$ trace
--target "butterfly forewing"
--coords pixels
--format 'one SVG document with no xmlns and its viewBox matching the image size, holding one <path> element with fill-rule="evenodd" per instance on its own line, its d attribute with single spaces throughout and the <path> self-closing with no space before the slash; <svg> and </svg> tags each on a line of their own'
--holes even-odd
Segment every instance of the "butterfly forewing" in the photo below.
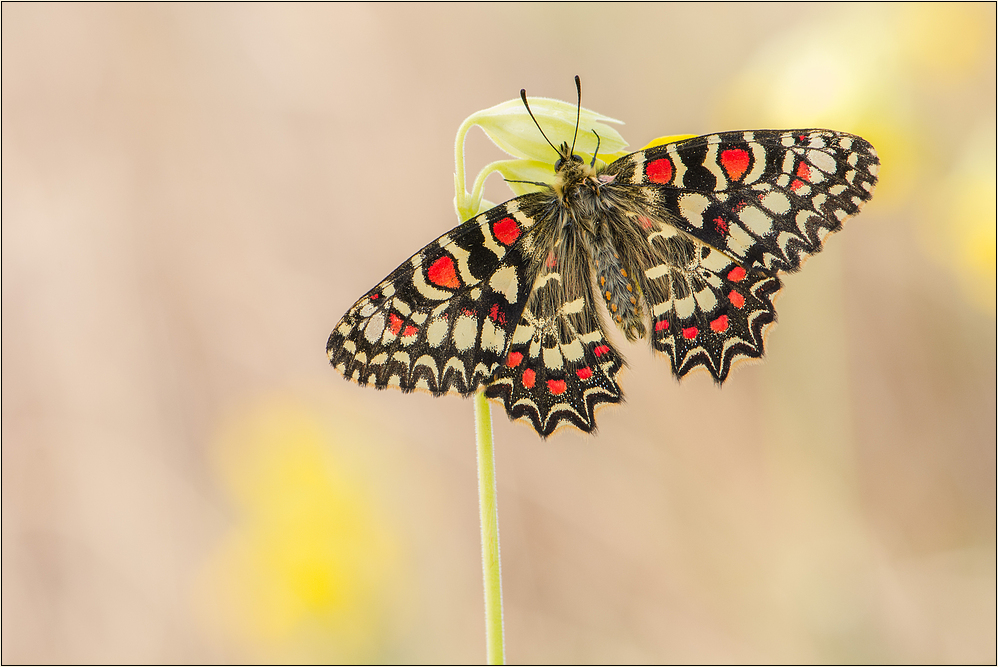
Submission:
<svg viewBox="0 0 998 667">
<path fill-rule="evenodd" d="M 494 208 L 457 227 L 416 253 L 361 299 L 346 313 L 327 340 L 327 354 L 331 364 L 349 379 L 381 388 L 393 385 L 405 391 L 422 388 L 435 394 L 451 393 L 470 394 L 487 382 L 502 359 L 530 294 L 538 267 L 533 259 L 531 238 L 537 231 L 534 219 L 523 214 L 518 207 L 541 195 L 526 195 Z"/>
<path fill-rule="evenodd" d="M 674 226 L 735 259 L 747 270 L 759 267 L 773 271 L 797 271 L 803 257 L 820 251 L 825 235 L 836 230 L 872 196 L 880 163 L 871 145 L 857 136 L 826 130 L 809 130 L 728 132 L 698 137 L 641 151 L 624 157 L 608 166 L 607 173 L 616 176 L 618 182 L 643 186 L 658 210 L 671 213 Z"/>
</svg>

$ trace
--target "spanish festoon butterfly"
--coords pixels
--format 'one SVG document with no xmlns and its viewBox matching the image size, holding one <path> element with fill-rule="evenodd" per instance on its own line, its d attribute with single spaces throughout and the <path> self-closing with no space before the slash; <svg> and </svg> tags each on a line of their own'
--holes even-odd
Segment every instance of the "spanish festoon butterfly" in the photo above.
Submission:
<svg viewBox="0 0 998 667">
<path fill-rule="evenodd" d="M 469 395 L 484 387 L 486 396 L 502 400 L 510 419 L 527 418 L 542 437 L 567 424 L 588 432 L 595 429 L 594 407 L 623 400 L 616 378 L 625 361 L 607 338 L 598 302 L 630 341 L 647 335 L 654 349 L 668 355 L 677 378 L 702 365 L 721 384 L 737 358 L 763 355 L 763 331 L 776 317 L 772 299 L 781 287 L 778 273 L 797 271 L 804 257 L 821 251 L 824 236 L 836 231 L 872 197 L 880 162 L 872 145 L 858 136 L 826 129 L 727 131 L 677 141 L 629 154 L 606 165 L 584 161 L 566 141 L 560 145 L 552 179 L 540 191 L 516 197 L 457 226 L 412 256 L 350 308 L 327 339 L 329 362 L 347 378 L 363 385 Z"/>
</svg>

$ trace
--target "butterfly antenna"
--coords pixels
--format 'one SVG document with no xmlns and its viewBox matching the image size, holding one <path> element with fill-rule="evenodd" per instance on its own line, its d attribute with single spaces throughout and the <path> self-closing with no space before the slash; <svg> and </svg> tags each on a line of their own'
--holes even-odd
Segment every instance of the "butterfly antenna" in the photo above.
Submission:
<svg viewBox="0 0 998 667">
<path fill-rule="evenodd" d="M 581 117 L 581 86 L 580 77 L 576 74 L 575 79 L 578 93 L 577 116 L 577 122 L 573 139 L 572 147 L 570 152 L 573 156 Z"/>
<path fill-rule="evenodd" d="M 560 156 L 561 152 L 550 141 L 544 133 L 529 107 L 527 100 L 525 89 L 521 89 L 520 94 L 522 100 L 525 107 L 541 134 L 549 144 Z"/>
<path fill-rule="evenodd" d="M 594 167 L 600 144 L 600 138 L 594 129 L 592 133 L 596 136 L 597 140 L 596 148 L 595 148 L 590 166 L 590 167 Z"/>
<path fill-rule="evenodd" d="M 549 184 L 541 182 L 531 181 L 504 179 L 506 178 L 502 179 L 507 183 L 519 183 L 537 185 L 535 186 L 549 187 Z"/>
</svg>

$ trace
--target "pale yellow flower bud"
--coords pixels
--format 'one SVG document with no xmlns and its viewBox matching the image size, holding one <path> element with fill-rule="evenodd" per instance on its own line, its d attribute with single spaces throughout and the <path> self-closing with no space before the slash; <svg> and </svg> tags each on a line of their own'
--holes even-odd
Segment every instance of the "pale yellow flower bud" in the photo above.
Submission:
<svg viewBox="0 0 998 667">
<path fill-rule="evenodd" d="M 627 143 L 616 129 L 607 124 L 623 122 L 584 108 L 580 111 L 576 104 L 545 98 L 528 98 L 531 109 L 544 134 L 537 128 L 520 99 L 510 100 L 473 114 L 464 121 L 458 131 L 456 141 L 455 205 L 459 218 L 466 219 L 494 205 L 482 199 L 482 187 L 487 176 L 497 171 L 508 181 L 527 181 L 535 183 L 551 183 L 555 172 L 554 165 L 559 156 L 546 139 L 556 146 L 564 142 L 571 146 L 575 142 L 574 153 L 589 162 L 598 145 L 597 161 L 609 162 L 625 154 Z M 468 130 L 477 125 L 502 150 L 520 159 L 499 161 L 486 166 L 476 177 L 471 193 L 466 192 L 464 168 L 464 143 Z M 509 182 L 509 186 L 517 196 L 541 189 L 537 184 Z M 579 134 L 576 138 L 576 120 Z"/>
<path fill-rule="evenodd" d="M 530 117 L 520 99 L 505 102 L 474 114 L 465 121 L 466 126 L 478 125 L 499 148 L 516 157 L 553 163 L 559 157 L 544 138 Z M 545 135 L 557 146 L 566 141 L 571 147 L 575 133 L 578 109 L 576 105 L 553 99 L 528 97 L 531 109 Z M 600 153 L 606 155 L 619 152 L 628 145 L 618 131 L 606 123 L 622 124 L 622 122 L 582 107 L 579 119 L 579 129 L 575 147 L 576 154 L 587 153 L 591 156 L 596 147 L 596 132 L 600 138 Z"/>
</svg>

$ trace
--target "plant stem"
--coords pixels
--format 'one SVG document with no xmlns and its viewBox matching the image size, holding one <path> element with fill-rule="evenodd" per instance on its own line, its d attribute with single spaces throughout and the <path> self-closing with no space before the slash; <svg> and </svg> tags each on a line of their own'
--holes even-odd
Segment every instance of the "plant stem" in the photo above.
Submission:
<svg viewBox="0 0 998 667">
<path fill-rule="evenodd" d="M 505 665 L 501 580 L 501 572 L 495 468 L 490 406 L 483 392 L 479 391 L 474 397 L 476 426 L 483 567 L 487 651 L 487 665 Z"/>
</svg>

